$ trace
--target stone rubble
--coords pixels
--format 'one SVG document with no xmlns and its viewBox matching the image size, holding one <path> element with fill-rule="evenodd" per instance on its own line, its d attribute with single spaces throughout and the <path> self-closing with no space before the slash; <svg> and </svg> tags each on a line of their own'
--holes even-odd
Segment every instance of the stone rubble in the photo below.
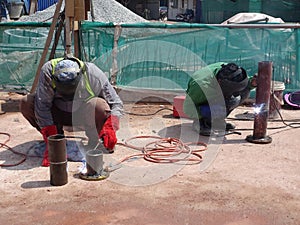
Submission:
<svg viewBox="0 0 300 225">
<path fill-rule="evenodd" d="M 126 23 L 130 23 L 147 22 L 147 20 L 141 17 L 128 9 L 121 4 L 114 0 L 92 0 L 93 9 L 94 13 L 94 19 L 92 19 L 91 12 L 88 13 L 88 21 L 105 22 L 112 22 L 116 24 Z M 29 16 L 23 16 L 17 21 L 28 22 L 51 22 L 56 8 L 56 4 L 55 4 L 42 11 L 39 11 Z M 62 11 L 64 7 L 64 2 L 63 2 L 61 10 Z"/>
</svg>

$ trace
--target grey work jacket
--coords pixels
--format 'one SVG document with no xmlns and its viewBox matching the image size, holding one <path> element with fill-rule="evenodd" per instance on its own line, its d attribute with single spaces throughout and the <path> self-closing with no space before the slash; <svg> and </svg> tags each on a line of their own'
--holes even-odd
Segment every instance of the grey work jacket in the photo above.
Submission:
<svg viewBox="0 0 300 225">
<path fill-rule="evenodd" d="M 54 124 L 51 112 L 51 109 L 54 103 L 60 110 L 67 112 L 74 112 L 79 109 L 80 106 L 85 103 L 87 99 L 89 99 L 91 95 L 86 89 L 85 79 L 83 79 L 79 82 L 74 99 L 75 100 L 70 101 L 66 100 L 56 92 L 52 82 L 52 65 L 50 61 L 44 64 L 41 70 L 39 81 L 36 91 L 35 104 L 35 115 L 37 119 L 37 122 L 40 128 Z M 94 63 L 85 62 L 87 76 L 89 80 L 90 85 L 96 97 L 100 97 L 104 99 L 109 105 L 111 109 L 111 114 L 120 117 L 123 113 L 123 103 L 114 89 L 106 76 L 103 71 L 98 68 Z"/>
</svg>

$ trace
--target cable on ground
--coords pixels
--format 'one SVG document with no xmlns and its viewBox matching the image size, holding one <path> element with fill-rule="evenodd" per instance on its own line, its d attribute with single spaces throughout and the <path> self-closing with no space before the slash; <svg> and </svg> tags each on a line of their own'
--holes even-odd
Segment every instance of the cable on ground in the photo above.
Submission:
<svg viewBox="0 0 300 225">
<path fill-rule="evenodd" d="M 155 115 L 159 112 L 165 110 L 173 111 L 172 109 L 165 107 L 163 107 L 159 109 L 152 113 L 147 113 L 143 114 L 139 113 L 134 113 L 125 111 L 125 114 L 137 116 L 151 116 Z"/>
<path fill-rule="evenodd" d="M 0 143 L 0 148 L 4 148 L 3 147 L 17 155 L 23 156 L 22 157 L 22 159 L 16 163 L 12 164 L 0 164 L 0 167 L 11 167 L 19 165 L 24 162 L 27 158 L 27 155 L 23 153 L 13 150 L 12 148 L 7 145 L 7 144 L 10 140 L 10 134 L 2 132 L 0 132 L 1 135 L 3 135 L 7 136 L 7 139 L 2 143 Z"/>
</svg>

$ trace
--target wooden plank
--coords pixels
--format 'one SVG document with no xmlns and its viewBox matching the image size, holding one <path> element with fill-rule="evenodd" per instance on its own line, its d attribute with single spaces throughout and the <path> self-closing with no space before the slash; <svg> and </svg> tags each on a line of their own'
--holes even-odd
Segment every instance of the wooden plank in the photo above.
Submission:
<svg viewBox="0 0 300 225">
<path fill-rule="evenodd" d="M 30 15 L 34 14 L 37 10 L 37 0 L 31 0 L 30 3 L 29 15 Z"/>
<path fill-rule="evenodd" d="M 58 43 L 61 33 L 62 30 L 64 26 L 65 19 L 65 15 L 66 14 L 62 13 L 60 15 L 61 18 L 58 24 L 57 30 L 56 30 L 53 43 L 52 46 L 51 51 L 49 56 L 49 60 L 54 58 L 56 50 Z"/>
<path fill-rule="evenodd" d="M 66 17 L 74 17 L 75 14 L 74 9 L 75 5 L 75 1 L 73 0 L 65 0 L 65 13 Z"/>
<path fill-rule="evenodd" d="M 30 93 L 36 92 L 35 91 L 36 87 L 38 83 L 39 78 L 41 69 L 45 61 L 48 51 L 50 45 L 52 40 L 53 35 L 59 15 L 61 7 L 63 0 L 59 0 L 57 4 L 53 19 L 48 34 L 45 44 L 45 45 L 40 61 L 38 66 L 33 84 L 31 88 Z"/>
<path fill-rule="evenodd" d="M 90 11 L 91 9 L 90 4 L 91 6 L 91 4 L 90 0 L 84 0 L 85 8 L 86 11 Z"/>
<path fill-rule="evenodd" d="M 74 21 L 74 28 L 73 32 L 74 40 L 74 53 L 75 57 L 80 58 L 80 41 L 79 32 L 80 26 L 80 22 L 76 21 Z"/>
<path fill-rule="evenodd" d="M 90 0 L 86 0 L 84 1 L 85 7 L 85 20 L 88 20 L 88 11 L 91 11 L 91 4 Z"/>
<path fill-rule="evenodd" d="M 73 18 L 69 17 L 67 17 L 65 23 L 65 39 L 66 47 L 65 45 L 66 53 L 67 54 L 71 54 L 72 50 L 71 52 L 72 42 L 72 36 L 71 34 Z"/>
<path fill-rule="evenodd" d="M 74 12 L 75 10 L 74 15 L 75 13 L 74 17 L 75 22 L 76 21 L 80 21 L 85 20 L 85 4 L 84 0 L 75 0 L 75 5 Z"/>
</svg>

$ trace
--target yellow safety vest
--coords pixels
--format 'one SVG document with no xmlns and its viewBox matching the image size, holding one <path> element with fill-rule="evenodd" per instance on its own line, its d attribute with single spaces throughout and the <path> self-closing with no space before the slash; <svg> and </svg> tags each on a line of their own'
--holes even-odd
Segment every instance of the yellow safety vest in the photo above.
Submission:
<svg viewBox="0 0 300 225">
<path fill-rule="evenodd" d="M 87 91 L 90 95 L 85 101 L 87 101 L 94 97 L 95 97 L 95 95 L 91 87 L 87 74 L 85 69 L 84 68 L 83 75 L 85 82 L 85 87 Z M 55 68 L 57 64 L 65 58 L 56 58 L 51 60 L 52 70 L 52 75 L 56 74 L 55 73 Z M 83 68 L 85 66 L 83 62 L 80 60 L 74 57 L 75 60 L 80 64 L 80 68 Z M 52 85 L 54 89 L 56 86 L 52 79 Z"/>
</svg>

